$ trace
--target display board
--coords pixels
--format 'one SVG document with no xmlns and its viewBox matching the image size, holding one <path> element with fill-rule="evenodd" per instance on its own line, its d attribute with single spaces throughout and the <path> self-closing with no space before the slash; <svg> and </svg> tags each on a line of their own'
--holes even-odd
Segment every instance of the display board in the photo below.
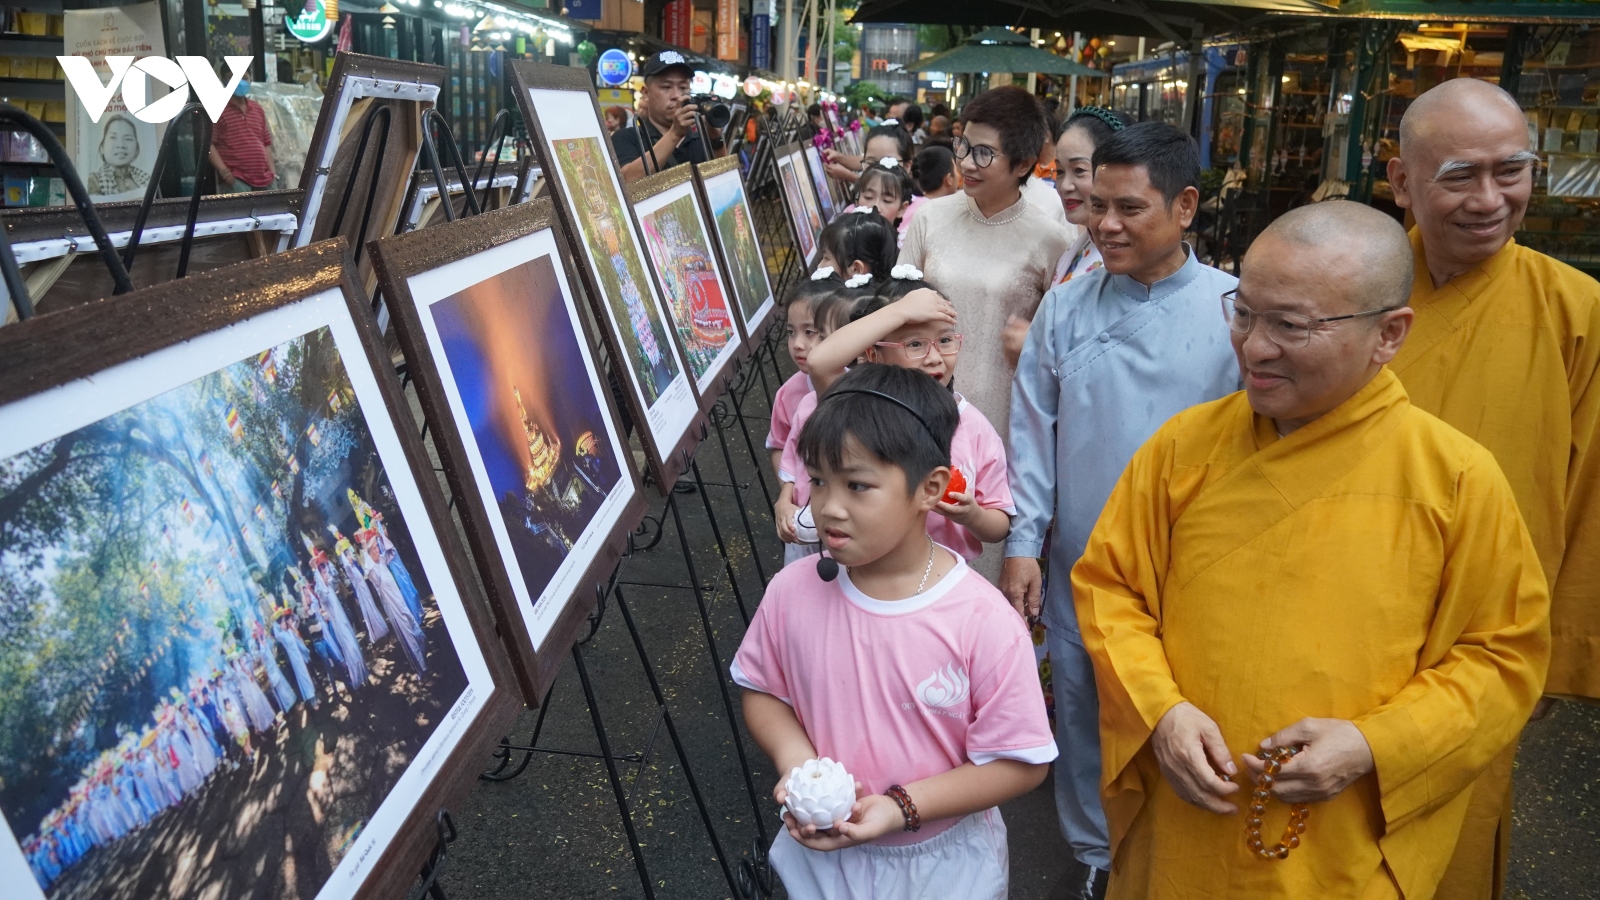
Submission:
<svg viewBox="0 0 1600 900">
<path fill-rule="evenodd" d="M 383 239 L 371 245 L 380 282 L 463 521 L 528 704 L 542 702 L 574 638 L 647 506 L 595 349 L 599 344 L 580 309 L 566 241 L 547 198 L 411 233 Z"/>
<path fill-rule="evenodd" d="M 563 229 L 570 239 L 583 285 L 597 316 L 624 391 L 624 398 L 659 488 L 670 492 L 708 424 L 700 410 L 689 363 L 675 340 L 662 296 L 645 262 L 647 252 L 623 189 L 618 165 L 605 130 L 590 77 L 584 69 L 516 60 L 511 65 L 512 80 Z"/>
<path fill-rule="evenodd" d="M 824 169 L 820 152 L 814 144 L 806 143 L 803 147 L 803 154 L 811 180 L 819 202 L 819 210 L 824 225 L 832 221 L 840 208 L 831 179 L 827 175 Z"/>
<path fill-rule="evenodd" d="M 814 265 L 818 255 L 820 236 L 824 225 L 799 143 L 792 143 L 777 149 L 775 157 L 779 180 L 789 218 L 804 265 L 808 269 Z"/>
<path fill-rule="evenodd" d="M 663 293 L 680 346 L 688 360 L 703 410 L 708 409 L 719 399 L 737 368 L 736 363 L 749 353 L 736 311 L 737 307 L 714 250 L 708 221 L 695 187 L 693 166 L 681 165 L 630 184 L 628 190 L 639 222 L 654 276 Z"/>
<path fill-rule="evenodd" d="M 744 180 L 736 157 L 725 157 L 695 166 L 706 208 L 715 225 L 713 242 L 722 261 L 722 269 L 735 294 L 747 339 L 757 341 L 764 335 L 776 306 L 775 298 L 766 264 L 766 256 L 759 242 Z"/>
<path fill-rule="evenodd" d="M 472 575 L 390 360 L 345 260 L 346 244 L 335 240 L 43 316 L 0 330 L 0 482 L 10 486 L 0 510 L 0 533 L 20 538 L 0 560 L 0 578 L 16 604 L 0 654 L 0 811 L 0 873 L 9 898 L 233 896 L 245 887 L 272 897 L 388 898 L 404 894 L 437 840 L 435 815 L 462 798 L 485 755 L 520 707 L 490 620 L 472 591 Z"/>
</svg>

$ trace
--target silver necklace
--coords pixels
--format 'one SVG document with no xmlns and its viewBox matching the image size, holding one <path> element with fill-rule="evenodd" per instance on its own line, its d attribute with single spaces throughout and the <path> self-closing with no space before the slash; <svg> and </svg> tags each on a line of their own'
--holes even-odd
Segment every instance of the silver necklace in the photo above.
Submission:
<svg viewBox="0 0 1600 900">
<path fill-rule="evenodd" d="M 928 540 L 929 548 L 928 558 L 924 573 L 913 596 L 920 595 L 924 590 L 931 572 L 935 554 L 934 543 L 929 536 Z"/>
<path fill-rule="evenodd" d="M 1018 219 L 1026 210 L 1026 197 L 1019 197 L 1018 203 L 1014 204 L 1014 210 L 1010 216 L 1004 219 L 984 218 L 973 201 L 969 201 L 968 211 L 970 216 L 979 223 L 988 226 L 999 226 L 1008 224 Z"/>
</svg>

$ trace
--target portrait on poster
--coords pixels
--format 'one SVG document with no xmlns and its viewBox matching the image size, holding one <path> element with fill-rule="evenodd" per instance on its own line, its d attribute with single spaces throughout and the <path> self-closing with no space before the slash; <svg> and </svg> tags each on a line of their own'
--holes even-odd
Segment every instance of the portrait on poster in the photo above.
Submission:
<svg viewBox="0 0 1600 900">
<path fill-rule="evenodd" d="M 140 896 L 224 896 L 245 880 L 276 896 L 354 897 L 494 690 L 492 674 L 405 454 L 389 412 L 342 290 L 335 288 L 0 407 L 0 530 L 10 546 L 0 561 L 6 639 L 0 643 L 0 801 L 8 832 L 0 835 L 0 874 L 25 897 L 90 898 L 125 890 Z"/>
<path fill-rule="evenodd" d="M 728 279 L 736 297 L 747 335 L 754 334 L 756 326 L 765 320 L 774 305 L 773 293 L 766 268 L 764 255 L 757 239 L 753 220 L 742 177 L 734 165 L 727 171 L 705 176 L 702 183 L 715 224 L 716 237 L 721 246 Z"/>
<path fill-rule="evenodd" d="M 727 287 L 718 269 L 711 240 L 690 173 L 686 170 L 653 176 L 679 182 L 645 197 L 635 192 L 635 206 L 654 269 L 671 313 L 671 318 L 700 394 L 707 394 L 735 356 L 742 342 L 729 300 Z"/>
<path fill-rule="evenodd" d="M 143 199 L 166 126 L 137 119 L 129 110 L 120 90 L 114 94 L 97 122 L 93 120 L 68 82 L 66 90 L 68 131 L 65 143 L 93 201 L 102 202 Z M 166 56 L 159 3 L 148 2 L 103 8 L 65 10 L 63 24 L 63 46 L 68 54 L 88 58 L 102 83 L 111 80 L 111 69 L 104 59 L 108 56 Z M 165 84 L 136 73 L 128 77 L 141 77 L 152 102 L 168 93 Z M 28 59 L 37 68 L 56 65 L 53 60 Z"/>
</svg>

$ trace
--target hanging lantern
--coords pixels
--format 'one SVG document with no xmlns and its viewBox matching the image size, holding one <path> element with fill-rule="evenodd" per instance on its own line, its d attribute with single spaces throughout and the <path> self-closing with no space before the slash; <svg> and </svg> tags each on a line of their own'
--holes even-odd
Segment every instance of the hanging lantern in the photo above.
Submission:
<svg viewBox="0 0 1600 900">
<path fill-rule="evenodd" d="M 593 65 L 599 54 L 598 49 L 595 44 L 586 39 L 577 44 L 576 49 L 581 61 L 586 66 Z"/>
</svg>

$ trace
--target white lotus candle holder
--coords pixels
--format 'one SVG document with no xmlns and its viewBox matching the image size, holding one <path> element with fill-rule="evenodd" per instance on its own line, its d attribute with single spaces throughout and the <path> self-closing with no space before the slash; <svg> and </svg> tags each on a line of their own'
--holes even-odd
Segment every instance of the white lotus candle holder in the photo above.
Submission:
<svg viewBox="0 0 1600 900">
<path fill-rule="evenodd" d="M 827 830 L 848 819 L 856 798 L 855 781 L 840 763 L 825 757 L 806 761 L 801 767 L 792 768 L 785 786 L 787 793 L 785 808 L 802 827 L 809 824 L 820 830 Z"/>
</svg>

